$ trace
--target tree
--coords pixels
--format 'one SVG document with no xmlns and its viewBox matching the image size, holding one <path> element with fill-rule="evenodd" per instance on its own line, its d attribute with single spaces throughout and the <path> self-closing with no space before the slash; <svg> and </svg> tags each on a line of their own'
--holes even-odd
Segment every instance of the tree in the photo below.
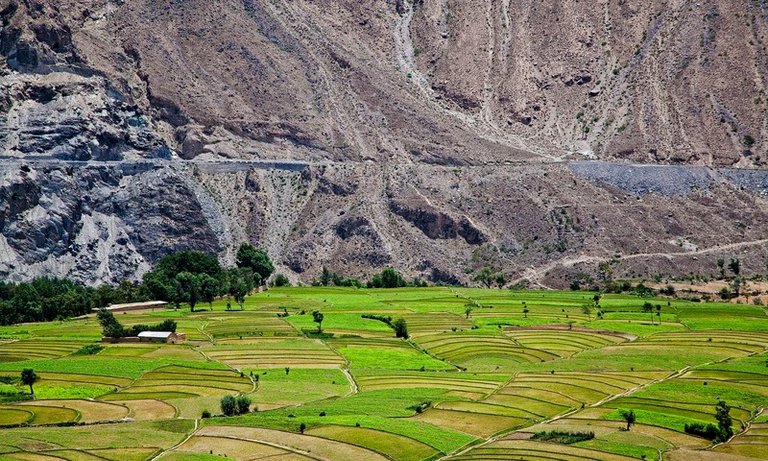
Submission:
<svg viewBox="0 0 768 461">
<path fill-rule="evenodd" d="M 636 416 L 634 410 L 628 410 L 630 411 L 622 410 L 621 409 L 620 414 L 621 416 L 627 424 L 627 426 L 626 430 L 628 431 L 632 428 L 630 427 L 635 424 L 636 420 Z"/>
<path fill-rule="evenodd" d="M 475 306 L 473 303 L 468 303 L 466 304 L 465 305 L 465 309 L 464 311 L 467 319 L 469 319 L 471 315 L 473 310 L 474 310 Z"/>
<path fill-rule="evenodd" d="M 273 287 L 287 287 L 291 286 L 290 280 L 289 280 L 287 276 L 281 273 L 277 273 L 271 283 Z"/>
<path fill-rule="evenodd" d="M 228 395 L 221 398 L 220 405 L 222 412 L 226 416 L 234 416 L 237 411 L 237 403 L 235 397 Z"/>
<path fill-rule="evenodd" d="M 589 317 L 587 319 L 591 321 L 591 317 L 593 310 L 593 309 L 592 305 L 586 303 L 582 305 L 582 312 Z"/>
<path fill-rule="evenodd" d="M 495 277 L 495 282 L 498 288 L 501 289 L 506 285 L 507 281 L 505 275 L 502 273 L 498 273 Z"/>
<path fill-rule="evenodd" d="M 33 369 L 26 368 L 22 370 L 20 378 L 22 383 L 29 386 L 31 395 L 34 396 L 34 390 L 33 385 L 37 382 L 39 378 L 37 374 L 35 373 Z"/>
<path fill-rule="evenodd" d="M 252 270 L 255 274 L 259 274 L 261 281 L 266 281 L 274 271 L 274 266 L 269 256 L 265 250 L 255 247 L 248 243 L 242 243 L 239 248 L 236 256 L 237 266 L 241 268 L 247 268 Z"/>
<path fill-rule="evenodd" d="M 737 258 L 731 258 L 728 263 L 728 267 L 734 275 L 738 277 L 740 274 L 740 260 Z"/>
<path fill-rule="evenodd" d="M 212 304 L 219 292 L 220 288 L 220 281 L 217 279 L 207 274 L 200 274 L 198 277 L 199 283 L 200 299 L 204 302 L 208 303 L 210 311 L 212 309 Z"/>
<path fill-rule="evenodd" d="M 189 304 L 191 312 L 194 312 L 195 307 L 201 296 L 201 285 L 199 276 L 190 272 L 179 272 L 175 278 L 175 293 L 174 300 L 178 308 L 183 301 Z"/>
<path fill-rule="evenodd" d="M 250 407 L 252 402 L 250 398 L 246 396 L 238 396 L 236 399 L 236 406 L 237 414 L 246 414 L 250 411 Z"/>
<path fill-rule="evenodd" d="M 717 259 L 716 263 L 719 270 L 720 278 L 720 279 L 724 279 L 725 275 L 724 270 L 725 261 L 722 257 Z"/>
<path fill-rule="evenodd" d="M 393 323 L 393 327 L 395 332 L 396 337 L 399 338 L 407 339 L 409 336 L 406 319 L 400 318 Z"/>
<path fill-rule="evenodd" d="M 103 308 L 97 313 L 97 318 L 102 328 L 102 335 L 109 338 L 118 338 L 126 336 L 125 328 L 117 320 L 112 312 L 111 312 Z"/>
<path fill-rule="evenodd" d="M 653 305 L 649 302 L 646 301 L 643 305 L 641 310 L 645 313 L 650 313 L 651 315 L 651 320 L 653 325 Z"/>
<path fill-rule="evenodd" d="M 252 290 L 255 284 L 254 277 L 258 277 L 249 269 L 232 269 L 229 274 L 229 293 L 240 306 L 242 311 L 244 307 L 245 298 Z"/>
<path fill-rule="evenodd" d="M 299 430 L 301 434 L 305 434 L 304 433 L 306 429 L 306 424 L 302 422 L 299 427 Z"/>
<path fill-rule="evenodd" d="M 319 311 L 316 310 L 312 312 L 313 318 L 313 322 L 318 324 L 318 333 L 322 333 L 322 323 L 324 319 L 324 315 Z"/>
<path fill-rule="evenodd" d="M 400 273 L 396 270 L 392 268 L 385 268 L 381 273 L 381 280 L 383 288 L 395 288 L 407 286 L 406 285 L 405 281 Z"/>
<path fill-rule="evenodd" d="M 524 313 L 524 318 L 527 318 L 527 316 L 530 311 L 526 303 L 527 302 L 523 302 L 523 308 L 522 312 Z"/>
<path fill-rule="evenodd" d="M 490 267 L 484 266 L 473 278 L 473 280 L 482 283 L 486 288 L 490 288 L 495 279 L 495 275 Z"/>
<path fill-rule="evenodd" d="M 720 442 L 724 442 L 728 440 L 733 436 L 732 421 L 730 414 L 731 407 L 724 401 L 720 400 L 717 404 L 715 408 L 716 411 L 715 418 L 718 422 L 718 426 L 720 434 L 718 440 Z"/>
</svg>

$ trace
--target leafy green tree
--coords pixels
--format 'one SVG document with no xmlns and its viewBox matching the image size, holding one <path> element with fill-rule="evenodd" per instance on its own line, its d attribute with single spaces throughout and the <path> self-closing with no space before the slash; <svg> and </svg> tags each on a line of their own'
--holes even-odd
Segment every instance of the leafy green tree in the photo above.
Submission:
<svg viewBox="0 0 768 461">
<path fill-rule="evenodd" d="M 408 329 L 406 320 L 402 318 L 398 318 L 393 324 L 394 331 L 397 338 L 401 338 L 406 339 L 409 337 Z"/>
<path fill-rule="evenodd" d="M 221 398 L 220 405 L 222 412 L 225 416 L 234 416 L 237 412 L 238 406 L 235 397 L 231 396 L 232 395 L 228 395 Z"/>
<path fill-rule="evenodd" d="M 527 318 L 527 316 L 530 311 L 526 303 L 524 301 L 523 303 L 523 308 L 522 312 L 524 313 L 524 318 Z"/>
<path fill-rule="evenodd" d="M 212 309 L 212 304 L 219 292 L 220 288 L 220 281 L 217 279 L 207 274 L 199 274 L 198 279 L 199 283 L 200 299 L 204 302 L 208 303 L 210 311 Z"/>
<path fill-rule="evenodd" d="M 484 266 L 473 278 L 474 281 L 482 283 L 486 288 L 490 288 L 495 279 L 495 275 L 492 269 L 488 266 Z"/>
<path fill-rule="evenodd" d="M 241 268 L 248 268 L 260 276 L 260 281 L 266 281 L 274 271 L 274 266 L 269 256 L 265 250 L 255 247 L 248 243 L 244 243 L 239 246 L 236 258 L 237 266 Z"/>
<path fill-rule="evenodd" d="M 304 434 L 305 431 L 307 426 L 306 425 L 306 424 L 302 422 L 299 427 L 299 430 L 301 434 Z"/>
<path fill-rule="evenodd" d="M 97 313 L 97 318 L 102 328 L 102 335 L 109 338 L 120 338 L 126 336 L 125 329 L 115 317 L 113 313 L 103 308 Z"/>
<path fill-rule="evenodd" d="M 240 306 L 242 311 L 244 308 L 245 297 L 253 290 L 255 284 L 254 281 L 254 274 L 248 269 L 234 269 L 230 271 L 230 280 L 229 293 Z"/>
<path fill-rule="evenodd" d="M 721 400 L 717 404 L 715 408 L 715 418 L 717 421 L 720 434 L 718 441 L 720 442 L 724 442 L 730 439 L 733 435 L 733 431 L 732 426 L 733 422 L 730 413 L 731 408 L 726 402 Z"/>
<path fill-rule="evenodd" d="M 193 273 L 187 272 L 181 272 L 175 276 L 175 292 L 174 301 L 177 307 L 178 308 L 183 301 L 189 304 L 191 312 L 194 312 L 197 303 L 201 297 L 201 285 L 199 276 Z"/>
<path fill-rule="evenodd" d="M 465 306 L 464 312 L 467 319 L 469 319 L 475 307 L 474 303 L 466 303 Z"/>
<path fill-rule="evenodd" d="M 34 390 L 33 385 L 38 381 L 39 377 L 34 371 L 34 369 L 26 368 L 21 371 L 21 376 L 20 374 L 21 381 L 24 385 L 28 385 L 30 389 L 30 394 L 34 396 Z"/>
<path fill-rule="evenodd" d="M 650 313 L 651 317 L 652 325 L 653 323 L 653 306 L 651 303 L 646 301 L 643 305 L 641 310 L 645 313 Z"/>
<path fill-rule="evenodd" d="M 252 401 L 249 397 L 243 395 L 236 398 L 236 410 L 239 415 L 246 414 L 250 412 L 250 408 Z"/>
<path fill-rule="evenodd" d="M 635 410 L 621 410 L 620 415 L 625 422 L 626 422 L 627 426 L 626 430 L 628 431 L 632 428 L 630 427 L 635 424 L 636 420 L 636 415 L 634 411 Z"/>
<path fill-rule="evenodd" d="M 507 281 L 506 276 L 502 273 L 498 273 L 495 277 L 495 282 L 498 288 L 501 289 L 506 285 Z"/>
<path fill-rule="evenodd" d="M 728 267 L 729 269 L 734 275 L 738 277 L 740 275 L 741 267 L 740 260 L 737 258 L 732 258 L 729 260 Z"/>
<path fill-rule="evenodd" d="M 324 315 L 319 311 L 316 310 L 312 312 L 313 318 L 313 322 L 318 324 L 318 333 L 322 333 L 322 323 L 324 319 Z"/>
<path fill-rule="evenodd" d="M 381 273 L 382 288 L 395 288 L 407 286 L 406 285 L 405 281 L 400 273 L 396 270 L 392 268 L 385 268 Z"/>
<path fill-rule="evenodd" d="M 291 286 L 290 280 L 289 280 L 287 276 L 281 273 L 277 273 L 272 281 L 272 286 L 275 287 L 284 287 Z"/>
</svg>

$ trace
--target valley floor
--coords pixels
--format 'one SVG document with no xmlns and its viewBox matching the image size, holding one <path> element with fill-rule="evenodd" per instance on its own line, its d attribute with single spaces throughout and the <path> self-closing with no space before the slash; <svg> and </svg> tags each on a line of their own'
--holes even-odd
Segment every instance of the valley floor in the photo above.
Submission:
<svg viewBox="0 0 768 461">
<path fill-rule="evenodd" d="M 102 332 L 96 318 L 0 327 L 0 460 L 136 460 L 209 461 L 229 459 L 310 460 L 553 460 L 709 459 L 728 460 L 768 459 L 768 349 L 768 316 L 763 306 L 694 302 L 607 294 L 595 300 L 593 292 L 488 290 L 464 288 L 361 289 L 304 287 L 272 289 L 247 298 L 244 310 L 225 310 L 226 301 L 184 310 L 162 309 L 116 314 L 123 325 L 150 324 L 173 318 L 189 340 L 181 344 L 103 344 L 103 348 L 83 348 L 99 341 Z M 735 436 L 720 445 L 686 432 L 686 425 L 715 423 L 715 404 L 727 401 Z M 236 417 L 221 417 L 220 400 L 226 395 L 250 397 L 250 412 Z M 593 433 L 591 437 L 565 445 L 541 439 L 542 432 Z M 28 367 L 41 376 L 31 400 L 16 378 Z M 389 324 L 403 318 L 411 338 L 398 340 Z M 629 430 L 623 416 L 631 410 L 637 418 Z M 322 335 L 311 312 L 323 312 Z"/>
</svg>

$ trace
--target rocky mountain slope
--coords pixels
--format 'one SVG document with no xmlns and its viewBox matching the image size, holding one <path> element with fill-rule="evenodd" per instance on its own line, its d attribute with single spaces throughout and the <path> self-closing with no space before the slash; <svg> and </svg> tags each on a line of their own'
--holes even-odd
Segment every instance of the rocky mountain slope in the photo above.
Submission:
<svg viewBox="0 0 768 461">
<path fill-rule="evenodd" d="M 281 269 L 295 279 L 310 280 L 325 265 L 341 272 L 363 276 L 385 265 L 437 281 L 467 281 L 469 271 L 489 262 L 516 279 L 552 286 L 567 284 L 579 272 L 595 272 L 598 262 L 610 260 L 618 276 L 647 276 L 659 273 L 714 272 L 717 256 L 741 256 L 747 271 L 765 271 L 768 176 L 761 168 L 768 160 L 766 103 L 768 7 L 762 2 L 715 0 L 696 2 L 557 1 L 547 2 L 409 0 L 184 0 L 0 0 L 0 272 L 15 279 L 42 274 L 65 275 L 90 283 L 138 277 L 161 255 L 186 247 L 214 252 L 231 261 L 233 247 L 245 239 L 267 247 Z"/>
</svg>

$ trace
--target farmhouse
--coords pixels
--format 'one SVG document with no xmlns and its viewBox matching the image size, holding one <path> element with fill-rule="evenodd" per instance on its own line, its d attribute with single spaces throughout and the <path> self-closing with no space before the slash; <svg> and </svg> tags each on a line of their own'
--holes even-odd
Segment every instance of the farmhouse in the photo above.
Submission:
<svg viewBox="0 0 768 461">
<path fill-rule="evenodd" d="M 170 332 L 145 331 L 138 334 L 139 342 L 155 342 L 174 343 L 184 341 L 186 340 L 186 335 L 180 333 Z"/>
</svg>

